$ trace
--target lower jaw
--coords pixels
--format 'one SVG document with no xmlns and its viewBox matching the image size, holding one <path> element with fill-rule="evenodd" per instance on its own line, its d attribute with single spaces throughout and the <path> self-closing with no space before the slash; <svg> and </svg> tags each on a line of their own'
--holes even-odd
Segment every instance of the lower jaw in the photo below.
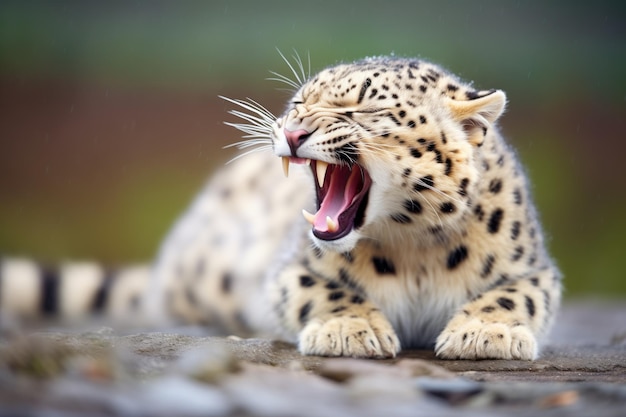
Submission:
<svg viewBox="0 0 626 417">
<path fill-rule="evenodd" d="M 352 251 L 356 246 L 361 237 L 359 232 L 351 228 L 351 231 L 341 238 L 337 238 L 333 240 L 327 240 L 318 238 L 313 232 L 312 234 L 312 238 L 314 245 L 324 251 L 338 253 L 344 253 Z"/>
<path fill-rule="evenodd" d="M 315 237 L 321 240 L 326 241 L 334 241 L 340 239 L 351 233 L 354 227 L 350 227 L 345 229 L 345 230 L 338 234 L 336 234 L 328 232 L 322 232 L 312 228 L 312 232 Z"/>
</svg>

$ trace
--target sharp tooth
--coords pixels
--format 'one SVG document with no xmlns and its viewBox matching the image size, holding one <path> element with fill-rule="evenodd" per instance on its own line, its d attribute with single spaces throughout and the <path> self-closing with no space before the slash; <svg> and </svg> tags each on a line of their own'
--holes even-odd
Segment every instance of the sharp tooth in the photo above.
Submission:
<svg viewBox="0 0 626 417">
<path fill-rule="evenodd" d="M 310 166 L 311 162 L 311 159 L 307 159 L 309 158 L 305 159 L 305 164 L 306 166 Z"/>
<path fill-rule="evenodd" d="M 312 225 L 314 225 L 315 216 L 307 211 L 303 209 L 302 212 L 303 215 L 306 220 Z"/>
<path fill-rule="evenodd" d="M 329 232 L 333 233 L 337 231 L 339 227 L 338 228 L 338 224 L 334 222 L 330 216 L 327 216 L 326 218 L 327 228 Z"/>
<path fill-rule="evenodd" d="M 317 161 L 316 165 L 316 169 L 317 181 L 320 188 L 322 188 L 324 184 L 325 177 L 328 166 L 328 163 L 321 161 Z"/>
<path fill-rule="evenodd" d="M 289 173 L 289 166 L 290 162 L 288 157 L 282 157 L 282 162 L 283 170 L 285 177 L 288 177 Z"/>
</svg>

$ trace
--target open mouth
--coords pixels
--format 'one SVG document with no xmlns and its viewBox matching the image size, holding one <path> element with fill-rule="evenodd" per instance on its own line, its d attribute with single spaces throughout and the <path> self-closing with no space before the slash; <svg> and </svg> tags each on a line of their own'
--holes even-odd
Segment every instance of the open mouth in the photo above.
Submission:
<svg viewBox="0 0 626 417">
<path fill-rule="evenodd" d="M 303 209 L 304 218 L 313 226 L 313 233 L 319 240 L 335 240 L 345 236 L 351 231 L 361 226 L 364 221 L 365 210 L 367 205 L 369 191 L 372 181 L 366 170 L 357 164 L 347 165 L 336 165 L 320 161 L 289 157 L 283 157 L 283 168 L 287 176 L 289 163 L 304 164 L 309 164 L 313 173 L 317 199 L 317 211 L 314 215 Z"/>
</svg>

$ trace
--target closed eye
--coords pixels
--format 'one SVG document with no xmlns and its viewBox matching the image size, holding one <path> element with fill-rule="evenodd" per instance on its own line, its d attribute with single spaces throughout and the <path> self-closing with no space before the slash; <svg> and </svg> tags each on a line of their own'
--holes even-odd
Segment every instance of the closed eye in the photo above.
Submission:
<svg viewBox="0 0 626 417">
<path fill-rule="evenodd" d="M 351 110 L 343 112 L 344 116 L 351 119 L 353 115 L 364 114 L 371 114 L 383 111 L 386 109 L 378 108 L 371 108 L 373 109 L 357 110 Z"/>
<path fill-rule="evenodd" d="M 387 110 L 383 108 L 372 108 L 370 109 L 365 109 L 351 112 L 351 113 L 364 114 L 371 114 Z"/>
</svg>

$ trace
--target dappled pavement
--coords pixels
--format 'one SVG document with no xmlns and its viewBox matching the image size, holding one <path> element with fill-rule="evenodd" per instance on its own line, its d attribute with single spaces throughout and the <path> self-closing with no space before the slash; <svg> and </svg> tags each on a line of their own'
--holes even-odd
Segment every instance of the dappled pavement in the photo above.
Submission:
<svg viewBox="0 0 626 417">
<path fill-rule="evenodd" d="M 626 302 L 584 302 L 566 304 L 550 341 L 537 361 L 440 361 L 429 351 L 406 351 L 393 360 L 364 360 L 303 357 L 290 344 L 265 340 L 197 336 L 191 329 L 181 329 L 177 332 L 118 334 L 106 327 L 93 331 L 50 331 L 25 334 L 9 332 L 4 335 L 0 347 L 0 414 L 6 415 L 239 416 L 321 416 L 325 415 L 368 416 L 529 415 L 622 416 L 626 407 Z"/>
</svg>

